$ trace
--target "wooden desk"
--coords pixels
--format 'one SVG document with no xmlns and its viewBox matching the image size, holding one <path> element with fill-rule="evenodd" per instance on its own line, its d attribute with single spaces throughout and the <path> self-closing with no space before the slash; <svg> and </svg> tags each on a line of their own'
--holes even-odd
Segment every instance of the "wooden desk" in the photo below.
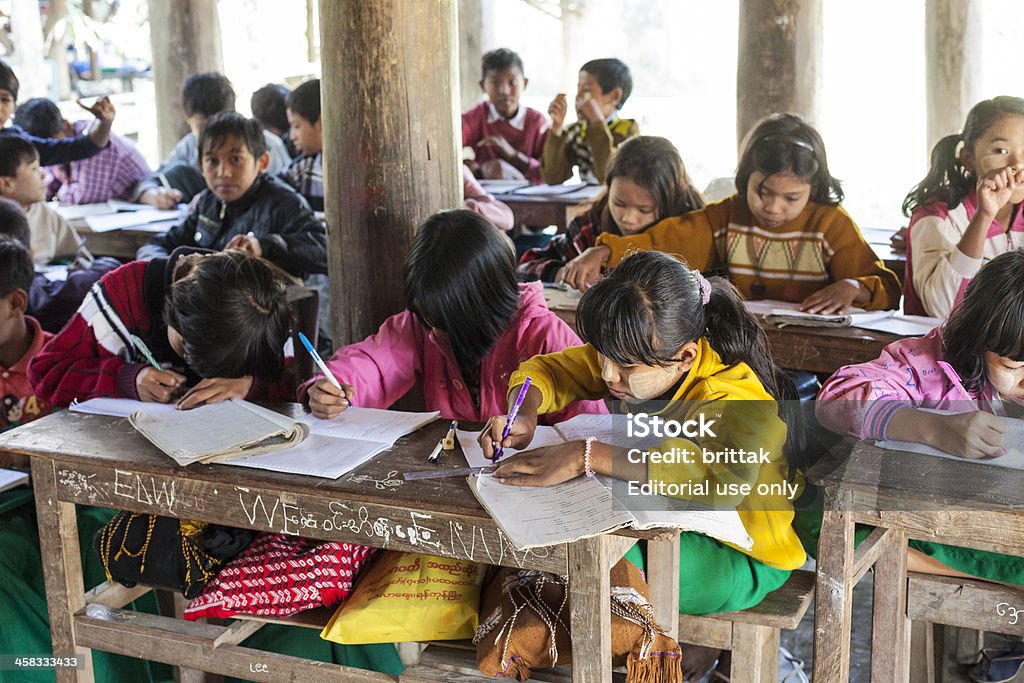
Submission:
<svg viewBox="0 0 1024 683">
<path fill-rule="evenodd" d="M 220 465 L 180 467 L 144 439 L 124 419 L 62 412 L 46 417 L 0 435 L 0 450 L 31 455 L 39 527 L 49 531 L 40 537 L 54 652 L 90 662 L 88 647 L 241 678 L 268 681 L 316 680 L 395 681 L 395 677 L 241 647 L 239 643 L 260 625 L 241 620 L 225 627 L 127 611 L 122 607 L 147 589 L 105 585 L 86 594 L 84 590 L 74 504 L 83 504 L 225 524 L 238 527 L 438 555 L 514 567 L 526 567 L 569 575 L 575 682 L 611 682 L 609 569 L 639 537 L 648 538 L 653 553 L 648 572 L 658 621 L 675 632 L 678 619 L 678 532 L 631 532 L 582 540 L 571 544 L 517 551 L 472 495 L 466 482 L 460 478 L 405 482 L 402 472 L 429 468 L 424 457 L 445 432 L 448 424 L 439 420 L 400 440 L 394 448 L 337 481 Z M 92 681 L 91 668 L 57 670 L 57 681 Z M 463 456 L 448 455 L 446 465 L 465 465 Z"/>
<path fill-rule="evenodd" d="M 862 228 L 861 231 L 865 239 L 885 265 L 896 273 L 901 282 L 904 278 L 906 259 L 906 251 L 895 251 L 892 247 L 890 239 L 898 231 L 890 228 Z"/>
<path fill-rule="evenodd" d="M 74 221 L 71 225 L 84 240 L 86 248 L 95 256 L 110 256 L 125 262 L 135 260 L 137 250 L 158 233 L 151 230 L 116 230 L 96 233 L 91 231 L 83 222 Z"/>
<path fill-rule="evenodd" d="M 559 234 L 564 231 L 573 218 L 587 210 L 604 188 L 600 184 L 586 187 L 571 193 L 560 195 L 536 196 L 521 195 L 514 193 L 494 193 L 495 198 L 509 206 L 513 212 L 516 224 L 532 227 L 544 227 L 555 225 Z M 486 181 L 480 183 L 487 189 Z"/>
<path fill-rule="evenodd" d="M 908 664 L 907 631 L 908 618 L 906 552 L 908 537 L 1016 555 L 1024 554 L 1024 471 L 918 454 L 885 451 L 868 442 L 844 439 L 807 472 L 807 479 L 824 489 L 824 514 L 818 550 L 813 654 L 815 682 L 845 683 L 849 678 L 852 588 L 872 565 L 874 570 L 871 680 L 875 683 L 904 681 Z M 971 614 L 975 628 L 1007 633 L 1020 633 L 1024 626 L 992 604 L 987 614 Z M 854 526 L 857 522 L 877 527 L 855 552 L 853 546 Z M 1016 610 L 1024 606 L 1016 602 L 1012 605 Z"/>
<path fill-rule="evenodd" d="M 777 364 L 782 368 L 830 375 L 844 365 L 870 361 L 878 357 L 885 345 L 902 338 L 897 335 L 856 328 L 820 328 L 789 326 L 781 328 L 770 324 L 763 324 Z M 545 298 L 551 310 L 576 331 L 576 312 L 575 307 L 579 300 L 568 293 L 554 288 L 545 288 Z"/>
</svg>

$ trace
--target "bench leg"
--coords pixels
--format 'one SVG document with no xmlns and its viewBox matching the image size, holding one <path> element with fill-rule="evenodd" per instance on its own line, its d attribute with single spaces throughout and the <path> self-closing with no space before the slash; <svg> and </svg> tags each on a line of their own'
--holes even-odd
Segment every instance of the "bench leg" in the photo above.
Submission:
<svg viewBox="0 0 1024 683">
<path fill-rule="evenodd" d="M 941 654 L 944 650 L 941 643 L 944 636 L 941 625 L 916 620 L 911 622 L 910 636 L 909 683 L 940 683 L 939 672 L 943 666 Z"/>
<path fill-rule="evenodd" d="M 732 658 L 731 683 L 773 683 L 778 679 L 779 671 L 780 630 L 772 627 L 735 623 L 733 627 L 732 638 Z"/>
<path fill-rule="evenodd" d="M 188 601 L 184 596 L 175 591 L 156 589 L 155 593 L 159 611 L 162 616 L 174 617 L 179 619 L 183 618 L 184 611 Z M 200 670 L 177 666 L 174 669 L 174 683 L 210 683 L 206 673 Z"/>
</svg>

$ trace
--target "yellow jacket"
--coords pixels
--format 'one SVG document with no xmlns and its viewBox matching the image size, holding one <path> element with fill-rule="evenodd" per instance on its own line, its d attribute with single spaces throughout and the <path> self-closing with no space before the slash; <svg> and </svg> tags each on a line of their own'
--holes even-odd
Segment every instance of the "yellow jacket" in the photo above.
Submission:
<svg viewBox="0 0 1024 683">
<path fill-rule="evenodd" d="M 764 464 L 704 464 L 699 456 L 696 463 L 669 464 L 648 462 L 648 480 L 670 484 L 708 482 L 712 495 L 690 497 L 720 507 L 734 505 L 754 543 L 751 550 L 730 546 L 770 566 L 785 570 L 797 569 L 805 562 L 805 552 L 792 526 L 793 516 L 792 500 L 781 492 L 763 495 L 757 493 L 758 484 L 779 488 L 787 480 L 788 464 L 783 452 L 787 426 L 778 415 L 776 403 L 763 387 L 751 368 L 744 363 L 726 366 L 704 337 L 698 339 L 699 353 L 672 400 L 658 415 L 666 419 L 685 421 L 701 413 L 715 421 L 716 439 L 704 439 L 698 444 L 683 437 L 663 439 L 661 449 L 683 448 L 700 453 L 701 448 L 717 452 L 730 448 L 757 452 L 761 448 L 769 453 Z M 602 379 L 598 352 L 588 344 L 552 354 L 536 356 L 522 363 L 509 380 L 510 387 L 520 386 L 528 375 L 542 396 L 539 413 L 556 412 L 575 400 L 604 398 L 609 394 Z M 714 494 L 718 484 L 751 484 L 754 492 L 744 497 Z M 802 478 L 798 478 L 796 496 L 803 487 Z"/>
<path fill-rule="evenodd" d="M 855 223 L 843 208 L 809 202 L 801 214 L 791 221 L 772 229 L 759 227 L 744 199 L 734 195 L 703 209 L 664 219 L 642 233 L 625 237 L 603 232 L 595 243 L 611 248 L 608 266 L 613 267 L 632 250 L 655 250 L 681 255 L 690 267 L 704 271 L 726 267 L 730 280 L 746 299 L 759 298 L 798 302 L 832 282 L 853 277 L 871 292 L 871 299 L 861 306 L 869 311 L 898 308 L 902 290 L 898 278 L 878 258 L 864 239 Z"/>
</svg>

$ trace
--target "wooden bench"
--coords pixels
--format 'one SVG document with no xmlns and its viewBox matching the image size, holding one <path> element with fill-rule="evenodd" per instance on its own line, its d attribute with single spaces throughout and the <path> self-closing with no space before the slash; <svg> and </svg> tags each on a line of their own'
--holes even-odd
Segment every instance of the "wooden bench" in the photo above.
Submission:
<svg viewBox="0 0 1024 683">
<path fill-rule="evenodd" d="M 720 613 L 705 616 L 679 615 L 679 640 L 685 650 L 686 643 L 700 646 L 731 651 L 733 664 L 731 676 L 732 683 L 765 683 L 777 681 L 779 669 L 779 654 L 781 630 L 795 630 L 813 601 L 815 576 L 811 571 L 795 570 L 783 586 L 769 594 L 760 604 L 746 610 Z"/>
<path fill-rule="evenodd" d="M 477 666 L 475 648 L 470 641 L 450 641 L 429 644 L 420 656 L 418 663 L 405 669 L 399 679 L 399 683 L 479 683 L 483 681 L 495 681 L 494 677 L 486 676 L 480 672 Z M 570 666 L 561 666 L 553 668 L 534 671 L 527 683 L 572 683 L 572 672 Z M 626 675 L 621 671 L 614 671 L 612 680 L 617 683 L 623 683 Z"/>
<path fill-rule="evenodd" d="M 979 580 L 923 574 L 910 573 L 908 577 L 907 616 L 913 622 L 910 631 L 911 648 L 909 680 L 913 683 L 935 683 L 947 680 L 946 640 L 941 627 L 952 626 L 981 631 L 1024 637 L 1024 590 Z"/>
</svg>

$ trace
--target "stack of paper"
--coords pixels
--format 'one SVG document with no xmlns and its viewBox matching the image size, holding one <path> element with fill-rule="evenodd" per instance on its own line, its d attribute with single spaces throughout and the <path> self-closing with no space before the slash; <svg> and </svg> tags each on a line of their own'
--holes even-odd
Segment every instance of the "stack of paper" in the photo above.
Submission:
<svg viewBox="0 0 1024 683">
<path fill-rule="evenodd" d="M 905 336 L 918 336 L 926 334 L 932 329 L 942 323 L 942 319 L 901 314 L 896 311 L 867 311 L 854 307 L 844 314 L 813 314 L 800 311 L 798 303 L 771 300 L 745 301 L 748 311 L 779 327 L 794 325 L 814 327 L 855 327 Z"/>
<path fill-rule="evenodd" d="M 0 492 L 6 491 L 17 486 L 28 483 L 29 477 L 27 473 L 9 469 L 0 469 Z"/>
</svg>

